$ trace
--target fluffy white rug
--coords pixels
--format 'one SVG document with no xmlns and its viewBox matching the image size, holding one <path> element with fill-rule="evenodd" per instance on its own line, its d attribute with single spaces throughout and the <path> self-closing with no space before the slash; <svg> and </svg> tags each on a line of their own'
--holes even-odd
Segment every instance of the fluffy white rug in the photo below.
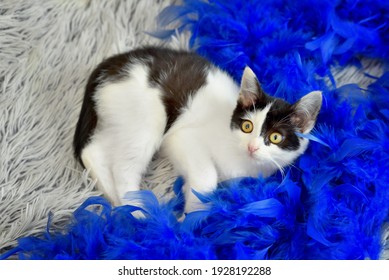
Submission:
<svg viewBox="0 0 389 280">
<path fill-rule="evenodd" d="M 166 6 L 174 2 L 167 0 L 163 1 L 149 0 L 136 1 L 110 0 L 49 0 L 43 1 L 27 0 L 1 0 L 0 6 L 0 166 L 0 252 L 15 245 L 17 238 L 41 232 L 45 229 L 49 212 L 53 213 L 53 222 L 59 229 L 68 220 L 71 214 L 87 197 L 101 194 L 94 189 L 94 185 L 73 157 L 72 139 L 82 100 L 84 88 L 88 77 L 94 67 L 105 57 L 145 44 L 161 44 L 160 40 L 155 39 L 144 32 L 155 30 L 157 14 Z M 164 181 L 160 174 L 155 172 L 148 180 Z M 168 163 L 162 163 L 160 169 L 170 170 Z"/>
<path fill-rule="evenodd" d="M 93 195 L 101 195 L 94 188 L 94 184 L 73 157 L 72 140 L 81 105 L 85 84 L 93 68 L 105 57 L 146 44 L 161 44 L 160 40 L 155 39 L 144 32 L 156 30 L 156 17 L 160 11 L 175 0 L 98 0 L 49 0 L 43 1 L 27 0 L 1 0 L 0 5 L 0 181 L 0 254 L 15 245 L 19 237 L 40 233 L 45 230 L 49 213 L 53 214 L 53 225 L 60 230 L 69 219 L 73 211 L 87 198 Z M 162 159 L 157 159 L 152 165 L 145 184 L 163 195 L 165 189 L 174 179 L 169 163 Z M 354 68 L 349 68 L 336 74 L 339 84 L 356 82 L 365 87 L 371 80 Z M 175 47 L 186 47 L 187 41 L 184 35 L 169 44 Z M 367 61 L 370 74 L 380 74 L 380 65 Z"/>
</svg>

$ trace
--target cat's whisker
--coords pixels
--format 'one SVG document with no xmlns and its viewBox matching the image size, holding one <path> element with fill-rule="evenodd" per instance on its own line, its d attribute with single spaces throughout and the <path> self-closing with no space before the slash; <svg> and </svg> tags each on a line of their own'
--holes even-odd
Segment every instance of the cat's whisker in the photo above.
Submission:
<svg viewBox="0 0 389 280">
<path fill-rule="evenodd" d="M 285 176 L 285 172 L 284 167 L 280 164 L 274 159 L 272 159 L 274 158 L 270 156 L 266 157 L 275 165 L 280 172 L 282 176 L 283 179 Z"/>
<path fill-rule="evenodd" d="M 287 166 L 294 168 L 299 169 L 295 164 L 292 163 Z"/>
</svg>

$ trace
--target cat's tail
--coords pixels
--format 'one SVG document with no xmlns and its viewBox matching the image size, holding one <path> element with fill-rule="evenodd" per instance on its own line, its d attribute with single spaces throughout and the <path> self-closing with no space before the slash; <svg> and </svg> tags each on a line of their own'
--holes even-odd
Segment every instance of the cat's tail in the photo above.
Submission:
<svg viewBox="0 0 389 280">
<path fill-rule="evenodd" d="M 81 154 L 83 150 L 89 141 L 91 136 L 96 128 L 97 122 L 97 114 L 95 108 L 95 102 L 93 99 L 93 95 L 95 94 L 96 88 L 99 85 L 95 78 L 100 74 L 96 71 L 94 71 L 88 81 L 86 88 L 83 102 L 78 122 L 76 128 L 73 140 L 73 144 L 74 154 L 75 158 L 85 167 L 84 163 L 82 161 Z"/>
</svg>

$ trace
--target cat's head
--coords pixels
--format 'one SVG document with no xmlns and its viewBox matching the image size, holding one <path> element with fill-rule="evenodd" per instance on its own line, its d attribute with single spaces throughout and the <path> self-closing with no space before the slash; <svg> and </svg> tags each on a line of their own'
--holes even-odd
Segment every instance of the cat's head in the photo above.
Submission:
<svg viewBox="0 0 389 280">
<path fill-rule="evenodd" d="M 263 176 L 269 176 L 278 169 L 282 170 L 285 166 L 290 164 L 307 149 L 308 140 L 297 136 L 295 132 L 304 133 L 309 133 L 313 128 L 322 103 L 322 95 L 320 91 L 314 91 L 306 95 L 295 103 L 291 104 L 281 99 L 275 98 L 268 95 L 263 91 L 254 73 L 250 68 L 246 67 L 243 74 L 238 101 L 231 120 L 231 127 L 239 143 L 239 146 L 246 155 L 248 159 L 258 165 L 258 168 Z"/>
</svg>

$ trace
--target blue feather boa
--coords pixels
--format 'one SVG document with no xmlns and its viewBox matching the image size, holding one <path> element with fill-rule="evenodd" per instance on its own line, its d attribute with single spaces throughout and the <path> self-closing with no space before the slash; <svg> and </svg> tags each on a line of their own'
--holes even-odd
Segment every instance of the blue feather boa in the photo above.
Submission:
<svg viewBox="0 0 389 280">
<path fill-rule="evenodd" d="M 382 250 L 382 228 L 389 219 L 389 71 L 364 90 L 352 84 L 337 88 L 330 70 L 332 66 L 341 67 L 352 64 L 361 66 L 358 57 L 376 58 L 387 64 L 389 57 L 389 1 L 371 1 L 310 1 L 266 0 L 260 1 L 184 0 L 182 6 L 171 6 L 161 14 L 159 20 L 162 25 L 178 21 L 182 30 L 189 29 L 192 33 L 191 46 L 239 80 L 245 65 L 251 65 L 267 92 L 293 102 L 314 88 L 324 91 L 324 102 L 314 134 L 319 139 L 323 140 L 328 146 L 312 141 L 306 153 L 282 176 L 277 174 L 269 178 L 238 178 L 221 184 L 215 192 L 207 195 L 198 194 L 202 201 L 209 204 L 209 209 L 189 214 L 182 224 L 177 222 L 173 213 L 182 206 L 180 197 L 160 206 L 154 195 L 148 191 L 141 191 L 136 195 L 145 202 L 144 219 L 134 219 L 132 212 L 140 209 L 133 206 L 112 207 L 103 197 L 91 197 L 74 214 L 74 220 L 65 233 L 47 231 L 40 237 L 27 237 L 19 240 L 19 246 L 1 257 L 6 258 L 16 252 L 23 259 L 212 259 L 378 259 Z M 324 82 L 325 77 L 333 80 L 332 87 L 327 87 Z M 170 34 L 169 29 L 157 34 L 162 37 Z M 178 191 L 183 181 L 177 180 L 175 187 Z"/>
</svg>

